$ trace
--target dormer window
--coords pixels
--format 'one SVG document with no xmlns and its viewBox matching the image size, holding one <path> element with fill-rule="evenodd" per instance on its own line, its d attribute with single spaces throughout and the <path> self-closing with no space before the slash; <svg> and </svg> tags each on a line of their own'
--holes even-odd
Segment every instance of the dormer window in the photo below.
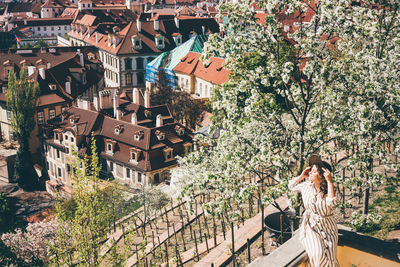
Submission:
<svg viewBox="0 0 400 267">
<path fill-rule="evenodd" d="M 51 91 L 56 90 L 56 84 L 49 84 L 50 91 L 51 90 L 53 90 Z"/>
<path fill-rule="evenodd" d="M 63 137 L 62 130 L 57 129 L 55 130 L 54 131 L 54 140 L 60 143 L 62 142 Z"/>
<path fill-rule="evenodd" d="M 178 46 L 182 44 L 182 35 L 178 33 L 175 33 L 171 36 L 173 36 L 174 41 L 177 47 Z"/>
<path fill-rule="evenodd" d="M 158 130 L 156 130 L 155 133 L 156 136 L 159 141 L 165 140 L 165 133 L 162 132 Z"/>
<path fill-rule="evenodd" d="M 118 135 L 123 131 L 123 125 L 117 125 L 116 127 L 115 125 L 114 133 Z"/>
<path fill-rule="evenodd" d="M 138 50 L 142 49 L 142 41 L 140 36 L 136 35 L 135 35 L 131 37 L 131 39 L 133 47 L 134 50 Z"/>
<path fill-rule="evenodd" d="M 164 149 L 163 149 L 165 161 L 169 161 L 173 160 L 173 148 L 168 147 Z"/>
<path fill-rule="evenodd" d="M 174 128 L 177 134 L 180 136 L 184 135 L 184 128 L 178 125 L 176 126 L 174 127 L 176 128 Z"/>
<path fill-rule="evenodd" d="M 152 114 L 150 110 L 145 110 L 144 113 L 146 117 L 146 118 L 150 118 Z"/>
<path fill-rule="evenodd" d="M 110 139 L 107 139 L 105 140 L 106 144 L 106 153 L 113 155 L 112 154 L 114 153 L 115 147 L 116 142 L 115 141 Z"/>
<path fill-rule="evenodd" d="M 157 34 L 155 38 L 156 47 L 159 49 L 164 49 L 165 45 L 164 38 L 162 35 L 158 34 Z"/>
<path fill-rule="evenodd" d="M 130 162 L 137 164 L 140 158 L 140 154 L 141 152 L 140 150 L 135 148 L 131 148 L 130 152 L 131 156 L 130 158 Z"/>
<path fill-rule="evenodd" d="M 192 143 L 188 142 L 184 144 L 184 150 L 185 154 L 187 154 L 191 152 L 192 150 Z"/>
<path fill-rule="evenodd" d="M 134 138 L 136 141 L 140 141 L 143 137 L 144 136 L 144 132 L 142 131 L 136 131 L 134 134 Z"/>
<path fill-rule="evenodd" d="M 79 115 L 72 115 L 70 118 L 70 123 L 72 124 L 76 123 L 79 119 Z"/>
</svg>

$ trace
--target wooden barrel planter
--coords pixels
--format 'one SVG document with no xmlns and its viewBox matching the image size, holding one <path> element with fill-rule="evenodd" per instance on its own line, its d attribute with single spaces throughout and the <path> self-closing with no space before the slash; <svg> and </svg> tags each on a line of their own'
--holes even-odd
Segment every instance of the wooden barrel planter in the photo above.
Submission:
<svg viewBox="0 0 400 267">
<path fill-rule="evenodd" d="M 264 223 L 266 227 L 271 234 L 271 238 L 272 237 L 276 238 L 279 243 L 282 244 L 288 240 L 292 237 L 291 225 L 291 221 L 287 215 L 281 212 L 277 212 L 269 215 L 264 218 Z"/>
</svg>

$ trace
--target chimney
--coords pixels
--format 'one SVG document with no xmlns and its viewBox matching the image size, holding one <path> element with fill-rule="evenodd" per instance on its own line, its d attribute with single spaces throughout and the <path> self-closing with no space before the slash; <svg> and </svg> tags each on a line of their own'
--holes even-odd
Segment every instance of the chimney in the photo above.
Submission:
<svg viewBox="0 0 400 267">
<path fill-rule="evenodd" d="M 179 29 L 179 17 L 177 16 L 175 16 L 174 20 L 177 28 Z"/>
<path fill-rule="evenodd" d="M 131 122 L 133 125 L 137 125 L 137 114 L 135 113 L 133 113 L 131 118 Z"/>
<path fill-rule="evenodd" d="M 141 22 L 139 18 L 136 20 L 136 24 L 138 32 L 141 32 Z"/>
<path fill-rule="evenodd" d="M 117 108 L 116 116 L 117 114 L 116 118 L 117 120 L 121 120 L 122 116 L 122 111 L 118 109 Z"/>
<path fill-rule="evenodd" d="M 95 35 L 96 43 L 99 43 L 99 39 L 98 32 L 95 32 Z"/>
<path fill-rule="evenodd" d="M 39 73 L 43 80 L 45 80 L 45 69 L 43 68 L 39 68 Z"/>
<path fill-rule="evenodd" d="M 150 108 L 150 93 L 146 88 L 144 95 L 144 105 L 146 108 Z"/>
<path fill-rule="evenodd" d="M 134 88 L 132 94 L 132 102 L 135 104 L 139 104 L 140 102 L 140 94 L 138 88 Z"/>
<path fill-rule="evenodd" d="M 119 91 L 117 90 L 114 95 L 113 104 L 114 117 L 116 118 L 118 117 L 117 112 L 118 114 L 118 110 L 120 99 Z"/>
<path fill-rule="evenodd" d="M 93 98 L 93 102 L 95 110 L 98 111 L 99 111 L 99 98 L 95 95 Z"/>
<path fill-rule="evenodd" d="M 154 21 L 154 30 L 157 31 L 159 30 L 159 20 L 157 19 L 155 20 Z"/>
<path fill-rule="evenodd" d="M 50 69 L 51 67 L 51 63 L 49 63 L 51 62 L 47 63 L 47 69 Z"/>
<path fill-rule="evenodd" d="M 81 67 L 84 67 L 84 59 L 83 54 L 79 48 L 77 51 L 80 58 L 80 63 Z"/>
<path fill-rule="evenodd" d="M 34 66 L 28 66 L 27 68 L 28 72 L 28 76 L 32 76 L 30 75 L 34 74 L 36 67 Z"/>
<path fill-rule="evenodd" d="M 65 84 L 65 89 L 68 94 L 71 94 L 71 82 L 70 81 L 66 81 Z"/>
<path fill-rule="evenodd" d="M 205 34 L 205 26 L 203 24 L 202 29 L 202 34 Z"/>
<path fill-rule="evenodd" d="M 156 127 L 160 127 L 163 126 L 163 121 L 161 115 L 162 114 L 158 114 L 156 118 Z"/>
</svg>

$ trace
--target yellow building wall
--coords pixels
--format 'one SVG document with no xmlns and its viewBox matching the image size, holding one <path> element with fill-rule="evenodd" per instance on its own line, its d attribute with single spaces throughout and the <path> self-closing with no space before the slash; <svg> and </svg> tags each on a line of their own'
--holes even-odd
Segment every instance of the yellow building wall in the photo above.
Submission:
<svg viewBox="0 0 400 267">
<path fill-rule="evenodd" d="M 400 266 L 400 264 L 396 262 L 365 252 L 346 246 L 338 246 L 338 253 L 337 257 L 341 267 L 393 267 Z"/>
<path fill-rule="evenodd" d="M 368 253 L 346 246 L 338 246 L 337 258 L 339 262 L 340 267 L 400 267 L 399 263 Z M 305 261 L 298 266 L 302 267 L 306 267 Z"/>
</svg>

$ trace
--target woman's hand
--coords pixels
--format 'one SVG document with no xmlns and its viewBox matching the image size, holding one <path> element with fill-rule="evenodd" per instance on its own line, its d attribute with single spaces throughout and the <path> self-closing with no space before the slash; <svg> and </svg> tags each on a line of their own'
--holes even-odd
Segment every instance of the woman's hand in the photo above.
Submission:
<svg viewBox="0 0 400 267">
<path fill-rule="evenodd" d="M 309 175 L 310 170 L 311 172 L 311 167 L 312 166 L 308 167 L 305 169 L 303 171 L 300 176 L 301 180 L 303 180 L 303 179 L 308 177 Z"/>
<path fill-rule="evenodd" d="M 332 177 L 332 173 L 327 169 L 326 168 L 322 168 L 324 172 L 324 176 L 328 183 L 333 183 Z"/>
</svg>

